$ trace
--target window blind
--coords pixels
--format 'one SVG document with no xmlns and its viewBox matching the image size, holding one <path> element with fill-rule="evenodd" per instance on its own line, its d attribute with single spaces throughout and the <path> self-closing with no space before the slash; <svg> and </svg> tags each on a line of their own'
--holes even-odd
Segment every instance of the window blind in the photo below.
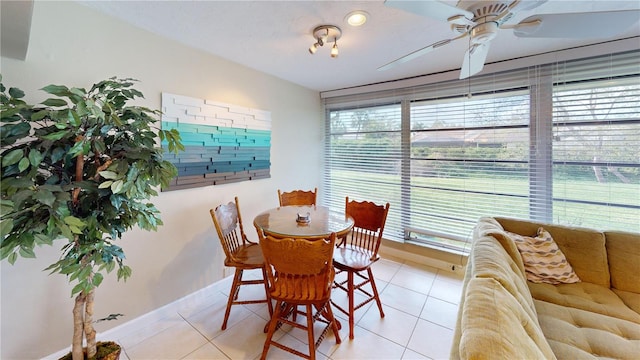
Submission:
<svg viewBox="0 0 640 360">
<path fill-rule="evenodd" d="M 472 229 L 480 216 L 507 216 L 603 229 L 640 230 L 640 50 L 618 54 L 547 64 L 460 80 L 323 99 L 326 112 L 326 166 L 323 181 L 323 203 L 341 210 L 344 206 L 344 197 L 391 203 L 385 238 L 401 241 L 413 241 L 464 252 Z"/>
</svg>

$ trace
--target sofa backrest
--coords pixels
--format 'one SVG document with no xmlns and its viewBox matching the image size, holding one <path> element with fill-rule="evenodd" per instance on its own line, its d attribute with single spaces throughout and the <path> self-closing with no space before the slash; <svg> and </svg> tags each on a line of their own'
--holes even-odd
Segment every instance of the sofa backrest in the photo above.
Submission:
<svg viewBox="0 0 640 360">
<path fill-rule="evenodd" d="M 526 279 L 523 263 L 515 244 L 504 232 L 499 223 L 490 218 L 483 218 L 478 223 L 474 231 L 473 246 L 467 266 L 471 267 L 470 278 L 490 278 L 495 280 L 518 301 L 531 318 L 537 318 L 535 307 Z"/>
<path fill-rule="evenodd" d="M 640 294 L 640 234 L 617 231 L 605 231 L 606 241 L 606 246 L 611 277 L 611 286 L 616 289 Z"/>
<path fill-rule="evenodd" d="M 525 220 L 497 217 L 496 220 L 503 226 L 504 230 L 518 234 L 528 236 L 534 236 L 540 226 L 544 227 L 551 235 L 558 246 L 562 251 L 578 276 L 582 281 L 609 287 L 611 287 L 609 266 L 608 262 L 605 237 L 605 233 L 591 229 L 541 223 Z"/>
</svg>

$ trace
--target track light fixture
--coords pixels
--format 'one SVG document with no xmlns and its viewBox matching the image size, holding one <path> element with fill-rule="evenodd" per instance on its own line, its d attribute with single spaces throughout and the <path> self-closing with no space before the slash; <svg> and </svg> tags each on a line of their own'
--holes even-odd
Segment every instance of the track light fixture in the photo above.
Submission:
<svg viewBox="0 0 640 360">
<path fill-rule="evenodd" d="M 332 58 L 334 58 L 338 56 L 337 40 L 341 37 L 342 33 L 340 28 L 336 26 L 332 25 L 322 25 L 315 28 L 312 33 L 314 38 L 317 41 L 308 49 L 311 54 L 315 54 L 318 48 L 323 46 L 325 43 L 333 41 L 333 45 L 330 53 Z"/>
</svg>

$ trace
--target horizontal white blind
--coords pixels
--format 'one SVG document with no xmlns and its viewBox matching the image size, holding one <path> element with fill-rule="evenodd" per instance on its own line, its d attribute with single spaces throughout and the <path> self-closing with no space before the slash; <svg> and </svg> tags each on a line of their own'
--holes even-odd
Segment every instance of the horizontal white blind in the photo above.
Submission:
<svg viewBox="0 0 640 360">
<path fill-rule="evenodd" d="M 528 196 L 529 100 L 528 93 L 523 91 L 512 91 L 454 99 L 414 101 L 411 105 L 411 179 L 409 188 L 411 208 L 406 214 L 412 227 L 423 229 L 427 232 L 438 231 L 466 238 L 478 218 L 487 214 L 528 217 Z"/>
<path fill-rule="evenodd" d="M 401 113 L 399 104 L 391 104 L 345 110 L 328 111 L 328 120 L 327 149 L 325 158 L 326 170 L 324 174 L 323 203 L 336 210 L 343 210 L 345 206 L 345 198 L 349 196 L 350 200 L 369 201 L 382 205 L 389 202 L 390 208 L 385 233 L 395 239 L 402 239 L 402 230 L 399 219 L 401 183 L 400 179 L 401 147 Z"/>
<path fill-rule="evenodd" d="M 553 212 L 555 222 L 605 229 L 611 228 L 614 223 L 616 229 L 640 232 L 640 82 L 637 76 L 617 79 L 607 79 L 592 83 L 587 88 L 583 82 L 561 82 L 554 87 L 553 102 Z M 563 80 L 560 74 L 557 81 Z"/>
</svg>

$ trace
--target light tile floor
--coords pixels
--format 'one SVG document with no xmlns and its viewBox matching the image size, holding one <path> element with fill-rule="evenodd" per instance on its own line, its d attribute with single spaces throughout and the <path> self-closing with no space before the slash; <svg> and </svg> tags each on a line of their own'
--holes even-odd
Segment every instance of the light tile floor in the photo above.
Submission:
<svg viewBox="0 0 640 360">
<path fill-rule="evenodd" d="M 340 311 L 334 311 L 343 326 L 340 332 L 342 343 L 337 345 L 333 334 L 328 335 L 321 344 L 317 353 L 317 359 L 448 359 L 463 280 L 460 275 L 419 264 L 396 259 L 382 259 L 374 265 L 373 271 L 382 300 L 385 317 L 381 319 L 377 307 L 373 302 L 356 312 L 355 339 L 350 341 L 348 337 L 348 321 Z M 221 326 L 231 281 L 229 276 L 215 284 L 208 292 L 189 304 L 178 305 L 175 310 L 165 311 L 166 316 L 142 325 L 137 329 L 128 329 L 126 333 L 114 334 L 123 347 L 122 360 L 156 359 L 259 359 L 265 339 L 263 329 L 269 317 L 266 305 L 262 304 L 232 307 L 227 329 L 222 332 Z M 302 330 L 294 329 L 286 331 L 280 330 L 276 336 L 289 345 L 307 354 L 306 335 Z M 264 289 L 259 286 L 249 286 L 242 289 L 239 295 L 244 298 L 260 297 Z M 268 359 L 288 359 L 294 356 L 272 346 L 268 354 Z M 340 304 L 347 300 L 343 292 L 335 291 L 333 298 Z M 254 277 L 259 274 L 248 274 Z"/>
</svg>

